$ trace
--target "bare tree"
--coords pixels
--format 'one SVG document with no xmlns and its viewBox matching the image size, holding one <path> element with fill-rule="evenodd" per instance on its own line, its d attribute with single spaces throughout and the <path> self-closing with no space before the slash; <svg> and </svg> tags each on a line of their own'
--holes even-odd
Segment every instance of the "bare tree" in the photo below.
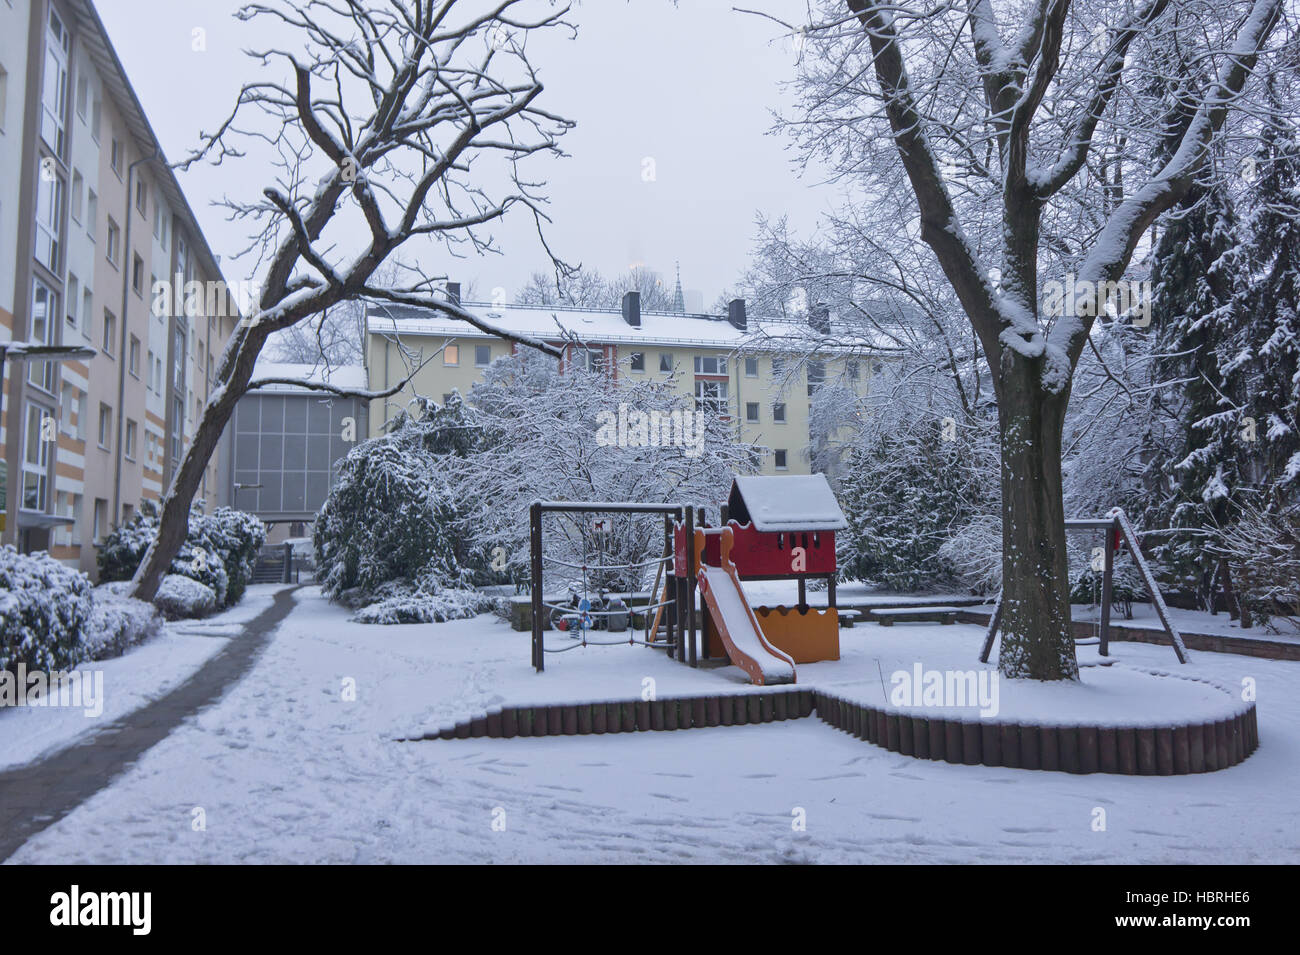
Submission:
<svg viewBox="0 0 1300 955">
<path fill-rule="evenodd" d="M 1229 115 L 1250 115 L 1242 94 L 1281 17 L 1282 0 L 1099 0 L 1086 6 L 1065 0 L 1030 0 L 996 5 L 990 0 L 935 5 L 892 0 L 825 0 L 823 20 L 797 31 L 819 55 L 802 54 L 802 115 L 788 123 L 809 153 L 828 161 L 848 184 L 868 220 L 873 207 L 910 194 L 920 215 L 909 224 L 932 252 L 969 321 L 991 368 L 999 416 L 1003 541 L 1002 674 L 1013 678 L 1078 679 L 1078 667 L 1071 632 L 1061 467 L 1062 433 L 1076 365 L 1146 231 L 1206 173 L 1212 145 L 1226 137 Z M 1062 281 L 1069 274 L 1082 300 L 1056 313 L 1046 303 L 1040 272 Z M 1161 94 L 1172 88 L 1180 103 L 1173 122 Z M 1177 57 L 1155 55 L 1172 46 Z"/>
<path fill-rule="evenodd" d="M 251 248 L 262 267 L 261 293 L 254 312 L 240 324 L 221 357 L 217 378 L 193 439 L 162 502 L 160 529 L 135 578 L 134 596 L 151 599 L 186 533 L 190 503 L 238 399 L 247 390 L 258 355 L 269 336 L 360 298 L 425 307 L 521 345 L 556 354 L 546 343 L 506 333 L 433 290 L 436 279 L 418 276 L 402 284 L 383 283 L 378 270 L 401 250 L 412 252 L 422 241 L 431 251 L 490 250 L 493 242 L 479 232 L 518 205 L 534 218 L 540 234 L 547 220 L 537 182 L 524 178 L 518 164 L 534 154 L 558 153 L 557 138 L 573 124 L 537 105 L 543 87 L 524 51 L 531 33 L 566 26 L 568 8 L 534 0 L 275 0 L 245 5 L 237 16 L 268 21 L 270 35 L 299 36 L 302 48 L 253 50 L 252 57 L 265 71 L 284 63 L 288 78 L 266 78 L 243 85 L 233 112 L 180 166 L 206 159 L 217 164 L 243 157 L 247 147 L 269 153 L 268 184 L 257 201 L 226 200 L 232 215 L 256 224 Z"/>
</svg>

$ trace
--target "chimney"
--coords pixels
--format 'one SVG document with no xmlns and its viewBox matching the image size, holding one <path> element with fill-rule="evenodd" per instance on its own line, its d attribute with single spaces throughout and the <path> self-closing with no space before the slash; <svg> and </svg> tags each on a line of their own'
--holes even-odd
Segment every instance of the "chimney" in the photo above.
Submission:
<svg viewBox="0 0 1300 955">
<path fill-rule="evenodd" d="M 461 305 L 461 284 L 458 282 L 449 282 L 446 283 L 446 293 L 448 301 L 452 304 L 457 305 Z"/>
<path fill-rule="evenodd" d="M 728 305 L 727 321 L 737 329 L 741 331 L 747 331 L 746 303 L 744 299 L 739 298 L 731 300 Z"/>
<path fill-rule="evenodd" d="M 641 327 L 640 294 L 636 289 L 625 292 L 622 299 L 621 308 L 622 317 L 628 325 L 637 328 Z"/>
<path fill-rule="evenodd" d="M 830 326 L 829 309 L 828 305 L 823 302 L 819 302 L 809 311 L 809 324 L 812 329 L 824 335 L 829 335 L 831 330 Z"/>
</svg>

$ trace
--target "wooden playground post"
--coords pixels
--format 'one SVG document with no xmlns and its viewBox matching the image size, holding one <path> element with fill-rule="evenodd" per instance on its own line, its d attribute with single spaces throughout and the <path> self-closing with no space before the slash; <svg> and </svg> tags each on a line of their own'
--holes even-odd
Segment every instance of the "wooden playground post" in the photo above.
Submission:
<svg viewBox="0 0 1300 955">
<path fill-rule="evenodd" d="M 1117 518 L 1112 520 L 1105 533 L 1104 567 L 1101 597 L 1101 615 L 1099 629 L 1099 656 L 1109 656 L 1109 634 L 1113 585 L 1114 561 L 1114 545 L 1120 530 Z"/>
<path fill-rule="evenodd" d="M 544 655 L 543 597 L 542 592 L 542 517 L 541 504 L 535 501 L 530 507 L 530 546 L 532 618 L 532 662 L 537 672 L 542 672 L 545 666 Z"/>
<path fill-rule="evenodd" d="M 678 659 L 693 667 L 697 666 L 695 634 L 696 623 L 695 614 L 695 585 L 696 577 L 694 535 L 695 523 L 695 508 L 686 506 L 684 533 L 686 554 L 686 573 L 684 586 L 686 601 L 685 614 L 686 626 L 682 642 L 684 652 L 679 653 Z"/>
</svg>

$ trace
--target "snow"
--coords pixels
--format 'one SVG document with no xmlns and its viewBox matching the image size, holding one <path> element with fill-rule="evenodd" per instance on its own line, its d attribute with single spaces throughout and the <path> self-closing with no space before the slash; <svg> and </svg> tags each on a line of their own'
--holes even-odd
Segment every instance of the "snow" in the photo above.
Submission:
<svg viewBox="0 0 1300 955">
<path fill-rule="evenodd" d="M 266 609 L 276 588 L 252 587 L 240 605 L 202 622 L 180 621 L 164 625 L 160 636 L 113 659 L 80 664 L 76 669 L 85 673 L 103 673 L 103 712 L 89 718 L 80 707 L 26 707 L 0 708 L 0 770 L 20 765 L 67 746 L 86 735 L 95 732 L 175 688 L 227 645 L 230 637 L 239 634 L 239 625 Z"/>
<path fill-rule="evenodd" d="M 364 390 L 368 387 L 366 371 L 362 365 L 343 365 L 330 367 L 320 363 L 315 364 L 278 362 L 259 357 L 255 366 L 251 381 L 274 378 L 281 379 L 293 379 L 316 384 L 326 384 L 337 388 L 351 390 Z M 256 389 L 260 392 L 308 393 L 321 394 L 299 385 L 269 384 Z"/>
<path fill-rule="evenodd" d="M 780 476 L 736 476 L 729 504 L 729 515 L 740 523 L 751 523 L 760 532 L 829 530 L 843 530 L 849 526 L 824 474 Z"/>
<path fill-rule="evenodd" d="M 590 647 L 548 656 L 544 675 L 529 667 L 528 636 L 490 619 L 368 629 L 349 624 L 346 613 L 305 587 L 294 595 L 299 602 L 246 679 L 155 747 L 110 786 L 20 848 L 11 863 L 528 862 L 1105 863 L 1300 863 L 1300 814 L 1293 783 L 1300 775 L 1300 663 L 1198 652 L 1194 674 L 1235 688 L 1246 676 L 1258 681 L 1261 748 L 1240 766 L 1206 775 L 1167 778 L 1064 774 L 930 762 L 896 754 L 831 729 L 816 717 L 773 724 L 597 736 L 402 743 L 393 739 L 506 702 L 640 697 L 649 678 L 661 696 L 697 691 L 754 692 L 734 668 L 693 670 L 640 647 Z M 981 628 L 959 625 L 910 627 L 901 634 L 867 624 L 841 634 L 844 660 L 800 666 L 800 682 L 837 692 L 917 661 L 976 667 Z M 1118 655 L 1125 666 L 1169 669 L 1169 647 L 1124 644 Z M 356 702 L 347 702 L 340 691 L 345 677 L 356 681 Z M 807 832 L 792 832 L 793 811 L 807 813 Z M 195 806 L 205 809 L 206 831 L 191 829 Z M 1106 831 L 1092 828 L 1098 806 L 1106 809 Z"/>
</svg>

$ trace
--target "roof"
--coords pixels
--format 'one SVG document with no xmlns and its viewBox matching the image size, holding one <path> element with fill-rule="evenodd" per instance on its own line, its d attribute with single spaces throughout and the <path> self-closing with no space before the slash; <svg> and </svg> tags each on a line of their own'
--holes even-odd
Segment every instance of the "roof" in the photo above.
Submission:
<svg viewBox="0 0 1300 955">
<path fill-rule="evenodd" d="M 580 308 L 561 306 L 532 306 L 462 303 L 461 307 L 472 312 L 489 324 L 515 335 L 554 341 L 573 335 L 581 342 L 659 345 L 692 345 L 725 349 L 775 347 L 777 342 L 764 345 L 764 338 L 778 339 L 806 334 L 806 325 L 789 319 L 749 316 L 746 330 L 738 329 L 722 316 L 641 310 L 641 326 L 629 326 L 618 309 Z M 371 303 L 367 309 L 367 329 L 371 334 L 424 335 L 470 339 L 491 339 L 495 337 L 464 322 L 421 307 Z"/>
<path fill-rule="evenodd" d="M 327 366 L 320 364 L 288 363 L 259 359 L 256 363 L 251 382 L 269 378 L 294 379 L 319 384 L 327 384 L 339 388 L 361 391 L 367 389 L 367 378 L 365 368 L 360 365 Z M 299 385 L 273 384 L 255 389 L 257 393 L 279 393 L 318 394 L 322 393 Z"/>
<path fill-rule="evenodd" d="M 735 478 L 728 502 L 728 517 L 740 523 L 751 523 L 760 532 L 826 530 L 841 530 L 847 528 L 847 521 L 824 474 L 769 476 L 739 476 Z"/>
</svg>

